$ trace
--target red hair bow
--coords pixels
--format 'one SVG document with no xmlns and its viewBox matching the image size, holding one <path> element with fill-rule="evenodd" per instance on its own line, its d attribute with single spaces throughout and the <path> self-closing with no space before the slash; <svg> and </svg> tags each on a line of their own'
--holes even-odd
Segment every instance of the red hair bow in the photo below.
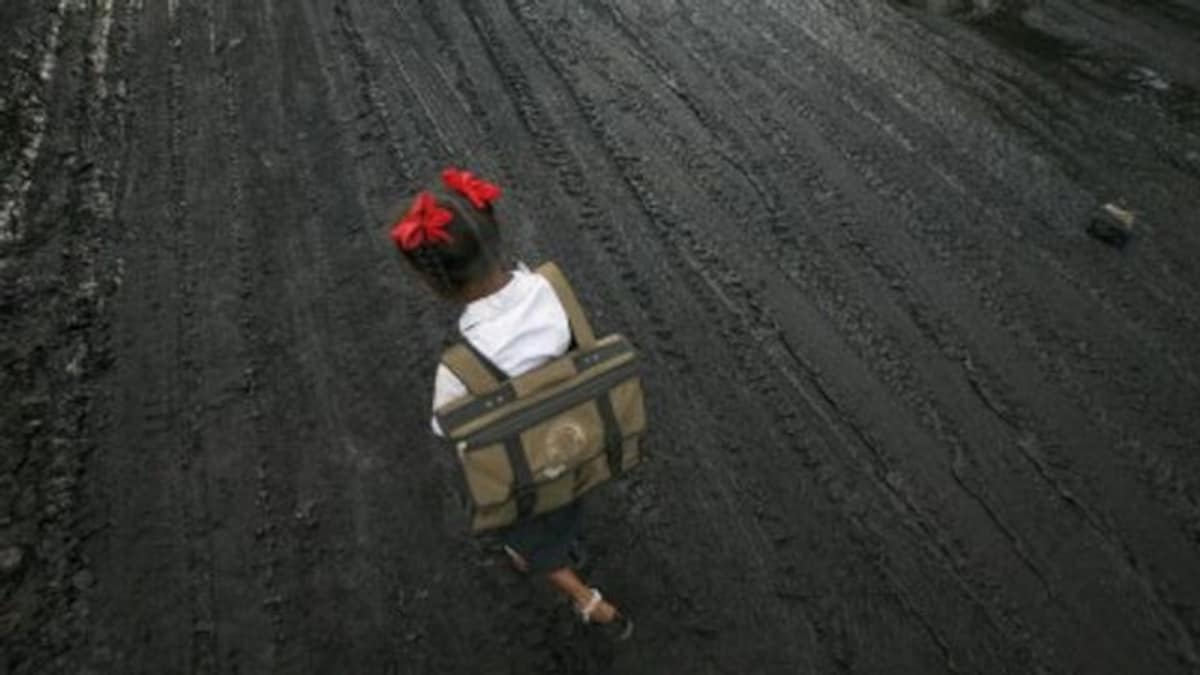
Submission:
<svg viewBox="0 0 1200 675">
<path fill-rule="evenodd" d="M 444 227 L 453 220 L 453 214 L 448 210 L 439 206 L 431 192 L 423 191 L 417 195 L 411 208 L 394 226 L 391 231 L 391 239 L 402 251 L 411 251 L 427 243 L 450 243 L 452 238 Z"/>
<path fill-rule="evenodd" d="M 476 209 L 482 209 L 490 205 L 501 196 L 501 189 L 496 185 L 481 179 L 468 172 L 451 167 L 444 170 L 442 176 L 443 182 L 446 187 L 458 193 L 468 199 Z"/>
</svg>

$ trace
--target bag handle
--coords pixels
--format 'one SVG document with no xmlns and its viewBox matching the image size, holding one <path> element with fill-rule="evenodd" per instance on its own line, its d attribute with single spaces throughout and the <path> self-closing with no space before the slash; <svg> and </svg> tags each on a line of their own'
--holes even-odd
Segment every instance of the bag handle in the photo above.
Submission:
<svg viewBox="0 0 1200 675">
<path fill-rule="evenodd" d="M 590 323 L 572 288 L 556 264 L 552 262 L 548 262 L 537 268 L 536 272 L 547 280 L 550 284 L 563 307 L 568 318 L 573 336 L 577 347 L 585 349 L 595 346 L 596 338 Z"/>
<path fill-rule="evenodd" d="M 448 348 L 443 352 L 441 363 L 451 371 L 466 387 L 471 394 L 480 395 L 488 392 L 499 386 L 500 381 L 488 366 L 481 360 L 480 356 L 472 347 L 467 344 L 460 342 Z"/>
</svg>

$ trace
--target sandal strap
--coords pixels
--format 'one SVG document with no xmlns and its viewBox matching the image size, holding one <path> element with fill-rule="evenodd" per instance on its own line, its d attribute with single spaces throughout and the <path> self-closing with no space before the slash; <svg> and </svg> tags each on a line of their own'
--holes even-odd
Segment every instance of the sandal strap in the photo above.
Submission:
<svg viewBox="0 0 1200 675">
<path fill-rule="evenodd" d="M 600 604 L 603 600 L 603 596 L 597 588 L 591 588 L 591 597 L 585 605 L 577 608 L 583 623 L 590 623 L 592 613 Z"/>
</svg>

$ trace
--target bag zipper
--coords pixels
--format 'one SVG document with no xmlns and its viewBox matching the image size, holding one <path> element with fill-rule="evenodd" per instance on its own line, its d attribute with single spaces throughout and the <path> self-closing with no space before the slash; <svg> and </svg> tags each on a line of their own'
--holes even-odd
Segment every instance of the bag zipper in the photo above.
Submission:
<svg viewBox="0 0 1200 675">
<path fill-rule="evenodd" d="M 630 361 L 592 380 L 571 393 L 569 397 L 553 398 L 524 410 L 468 437 L 459 443 L 459 452 L 468 452 L 473 449 L 490 445 L 588 400 L 593 399 L 601 393 L 616 386 L 620 382 L 637 375 L 639 371 L 639 363 L 636 357 Z"/>
</svg>

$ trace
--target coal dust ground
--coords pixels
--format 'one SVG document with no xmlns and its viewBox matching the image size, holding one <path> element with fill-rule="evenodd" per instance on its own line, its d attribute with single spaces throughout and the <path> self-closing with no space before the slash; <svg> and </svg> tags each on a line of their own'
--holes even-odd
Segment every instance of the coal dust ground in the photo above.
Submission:
<svg viewBox="0 0 1200 675">
<path fill-rule="evenodd" d="M 926 0 L 6 0 L 0 4 L 0 673 L 649 673 L 1200 673 L 1200 3 L 1196 0 Z M 434 363 L 454 317 L 402 270 L 386 236 L 387 213 L 451 162 L 474 169 L 506 187 L 500 213 L 510 247 L 530 264 L 553 258 L 569 271 L 601 330 L 628 333 L 646 354 L 653 462 L 587 503 L 591 579 L 638 620 L 634 640 L 615 645 L 579 624 L 546 587 L 519 578 L 488 543 L 467 537 L 452 482 L 426 429 Z M 1107 203 L 1135 214 L 1131 239 L 1122 249 L 1089 235 L 1089 224 Z"/>
</svg>

